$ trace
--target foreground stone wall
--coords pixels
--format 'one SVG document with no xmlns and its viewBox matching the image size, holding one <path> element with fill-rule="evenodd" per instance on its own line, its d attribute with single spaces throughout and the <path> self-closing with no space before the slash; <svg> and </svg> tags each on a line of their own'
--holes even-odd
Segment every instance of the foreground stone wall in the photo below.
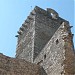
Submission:
<svg viewBox="0 0 75 75">
<path fill-rule="evenodd" d="M 48 75 L 74 75 L 75 73 L 75 58 L 73 57 L 75 57 L 74 53 L 73 42 L 72 38 L 70 39 L 69 40 L 69 36 L 66 35 L 69 35 L 70 29 L 65 31 L 64 32 L 65 28 L 63 28 L 64 26 L 64 21 L 61 25 L 50 40 L 46 45 L 41 52 L 34 61 L 34 63 L 38 64 L 42 66 L 43 66 L 44 69 Z M 64 36 L 67 36 L 68 40 L 67 38 L 68 42 L 66 42 L 67 43 L 67 46 L 65 46 L 65 42 L 64 38 L 63 40 Z M 69 43 L 71 45 L 68 46 Z"/>
<path fill-rule="evenodd" d="M 0 75 L 46 75 L 45 71 L 43 70 L 44 69 L 39 66 L 35 64 L 33 64 L 21 59 L 12 58 L 5 56 L 2 54 L 0 54 Z"/>
</svg>

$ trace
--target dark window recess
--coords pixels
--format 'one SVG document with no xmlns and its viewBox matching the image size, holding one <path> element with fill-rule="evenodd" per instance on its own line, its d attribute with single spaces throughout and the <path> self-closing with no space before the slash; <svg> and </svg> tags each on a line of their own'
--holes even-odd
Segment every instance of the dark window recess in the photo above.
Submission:
<svg viewBox="0 0 75 75">
<path fill-rule="evenodd" d="M 64 23 L 62 22 L 61 20 L 60 24 Z"/>
<path fill-rule="evenodd" d="M 44 56 L 44 59 L 46 59 L 46 53 Z"/>
<path fill-rule="evenodd" d="M 56 44 L 60 43 L 59 42 L 58 38 L 56 41 Z"/>
<path fill-rule="evenodd" d="M 41 61 L 36 64 L 40 65 L 43 61 L 42 59 Z"/>
</svg>

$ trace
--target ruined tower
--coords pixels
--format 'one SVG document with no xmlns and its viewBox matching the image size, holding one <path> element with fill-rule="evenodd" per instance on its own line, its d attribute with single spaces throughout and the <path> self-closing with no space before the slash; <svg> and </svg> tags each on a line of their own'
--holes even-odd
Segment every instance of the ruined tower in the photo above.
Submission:
<svg viewBox="0 0 75 75">
<path fill-rule="evenodd" d="M 69 22 L 59 17 L 58 13 L 54 10 L 50 8 L 47 8 L 47 10 L 41 9 L 41 8 L 36 6 L 32 11 L 20 28 L 18 32 L 19 35 L 16 35 L 17 38 L 18 36 L 18 41 L 16 53 L 16 58 L 23 59 L 25 59 L 27 61 L 41 65 L 44 69 L 48 75 L 74 75 L 75 73 L 75 61 L 73 60 L 75 60 L 74 56 L 75 57 L 74 51 L 73 40 L 73 34 L 71 32 L 71 27 L 73 27 L 69 25 Z"/>
</svg>

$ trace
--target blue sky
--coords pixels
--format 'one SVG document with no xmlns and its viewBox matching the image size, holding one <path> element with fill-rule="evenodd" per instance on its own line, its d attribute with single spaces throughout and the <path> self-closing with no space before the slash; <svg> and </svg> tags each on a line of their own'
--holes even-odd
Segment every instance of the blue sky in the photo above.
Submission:
<svg viewBox="0 0 75 75">
<path fill-rule="evenodd" d="M 15 55 L 16 50 L 17 38 L 14 36 L 16 35 L 19 28 L 22 24 L 26 18 L 29 14 L 30 12 L 36 5 L 44 9 L 48 8 L 52 8 L 54 9 L 59 13 L 60 17 L 61 17 L 69 21 L 72 26 L 73 26 L 72 31 L 75 35 L 75 30 L 74 31 L 75 25 L 74 17 L 75 18 L 74 10 L 75 12 L 74 7 L 75 7 L 74 4 L 75 0 L 0 0 L 0 53 L 2 53 L 8 56 L 14 57 Z M 74 37 L 74 42 L 75 40 L 75 36 Z M 31 7 L 32 5 L 32 9 Z"/>
</svg>

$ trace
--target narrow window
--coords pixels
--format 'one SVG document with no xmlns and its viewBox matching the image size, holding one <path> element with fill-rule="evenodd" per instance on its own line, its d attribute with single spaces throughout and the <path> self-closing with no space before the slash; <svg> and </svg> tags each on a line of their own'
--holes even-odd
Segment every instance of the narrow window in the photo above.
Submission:
<svg viewBox="0 0 75 75">
<path fill-rule="evenodd" d="M 56 41 L 56 44 L 60 43 L 59 42 L 58 38 Z"/>
<path fill-rule="evenodd" d="M 44 56 L 44 59 L 46 59 L 46 53 Z"/>
</svg>

